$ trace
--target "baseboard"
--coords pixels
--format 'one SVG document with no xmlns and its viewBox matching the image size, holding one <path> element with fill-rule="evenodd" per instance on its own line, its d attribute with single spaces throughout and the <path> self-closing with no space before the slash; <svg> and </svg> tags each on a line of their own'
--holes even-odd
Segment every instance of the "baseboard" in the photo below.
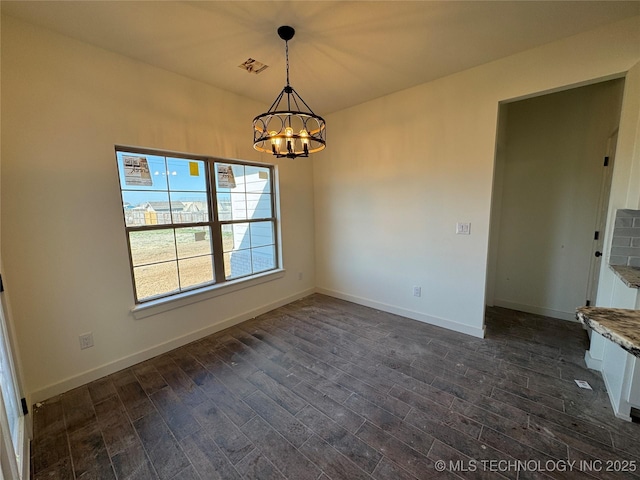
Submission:
<svg viewBox="0 0 640 480">
<path fill-rule="evenodd" d="M 136 353 L 68 378 L 35 391 L 30 396 L 31 404 L 37 403 L 121 370 L 132 366 L 212 334 L 228 328 L 315 293 L 316 289 L 312 288 L 281 299 L 258 308 L 241 314 L 179 337 L 173 339 Z"/>
<path fill-rule="evenodd" d="M 484 338 L 485 331 L 484 324 L 482 328 L 477 328 L 449 320 L 424 314 L 400 307 L 383 303 L 333 290 L 317 287 L 315 292 L 319 293 L 383 311 L 402 316 L 433 325 L 469 335 L 480 338 Z"/>
<path fill-rule="evenodd" d="M 600 359 L 593 358 L 590 353 L 590 351 L 586 351 L 584 359 L 587 367 L 590 369 L 595 370 L 601 372 L 602 370 L 602 360 Z"/>
<path fill-rule="evenodd" d="M 31 478 L 30 460 L 31 456 L 31 445 L 30 436 L 26 435 L 25 431 L 25 437 L 23 440 L 23 447 L 22 454 L 23 456 L 20 460 L 22 464 L 18 466 L 21 468 L 22 474 L 22 479 L 27 480 Z"/>
<path fill-rule="evenodd" d="M 607 393 L 615 416 L 620 419 L 631 422 L 632 419 L 630 415 L 631 407 L 628 402 L 621 399 L 618 405 L 610 392 L 613 391 L 611 386 L 608 380 L 606 375 L 602 375 Z M 625 412 L 621 411 L 625 409 Z"/>
<path fill-rule="evenodd" d="M 575 311 L 571 312 L 566 312 L 535 306 L 516 303 L 498 299 L 494 299 L 493 304 L 496 306 L 529 313 L 570 321 L 577 322 Z"/>
</svg>

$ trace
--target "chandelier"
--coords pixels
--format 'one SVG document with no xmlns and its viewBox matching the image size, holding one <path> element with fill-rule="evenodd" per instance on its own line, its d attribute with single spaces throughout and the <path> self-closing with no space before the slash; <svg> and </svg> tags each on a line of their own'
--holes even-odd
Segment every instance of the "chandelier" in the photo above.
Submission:
<svg viewBox="0 0 640 480">
<path fill-rule="evenodd" d="M 278 34 L 285 42 L 286 70 L 286 85 L 282 90 L 266 113 L 256 116 L 253 121 L 254 137 L 254 148 L 259 151 L 271 153 L 278 158 L 285 157 L 289 158 L 308 157 L 310 153 L 315 153 L 324 149 L 326 145 L 325 136 L 325 122 L 323 118 L 315 114 L 290 84 L 289 75 L 288 41 L 292 39 L 295 33 L 294 27 L 282 26 L 277 29 Z"/>
</svg>

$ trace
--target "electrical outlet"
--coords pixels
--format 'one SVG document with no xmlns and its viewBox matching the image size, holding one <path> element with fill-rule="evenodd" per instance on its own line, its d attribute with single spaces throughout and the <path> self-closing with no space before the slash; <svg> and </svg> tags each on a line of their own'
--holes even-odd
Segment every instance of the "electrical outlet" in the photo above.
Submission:
<svg viewBox="0 0 640 480">
<path fill-rule="evenodd" d="M 86 349 L 94 346 L 94 342 L 92 332 L 88 332 L 90 333 L 83 334 L 79 336 L 79 341 L 81 350 L 82 349 Z"/>
<path fill-rule="evenodd" d="M 421 287 L 419 286 L 414 286 L 413 289 L 413 296 L 416 297 L 421 297 Z"/>
<path fill-rule="evenodd" d="M 302 280 L 303 278 L 303 272 L 299 272 L 298 275 L 298 280 Z"/>
</svg>

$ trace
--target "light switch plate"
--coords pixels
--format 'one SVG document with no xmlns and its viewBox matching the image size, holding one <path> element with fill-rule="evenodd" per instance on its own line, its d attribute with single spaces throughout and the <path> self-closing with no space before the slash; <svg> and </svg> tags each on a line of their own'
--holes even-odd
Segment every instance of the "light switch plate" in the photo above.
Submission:
<svg viewBox="0 0 640 480">
<path fill-rule="evenodd" d="M 456 234 L 461 235 L 470 235 L 470 223 L 457 223 L 456 226 Z"/>
</svg>

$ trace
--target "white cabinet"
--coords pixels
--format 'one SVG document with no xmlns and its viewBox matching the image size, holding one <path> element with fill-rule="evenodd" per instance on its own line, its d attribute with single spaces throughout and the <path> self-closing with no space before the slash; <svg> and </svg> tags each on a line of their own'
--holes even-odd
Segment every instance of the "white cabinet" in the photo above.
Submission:
<svg viewBox="0 0 640 480">
<path fill-rule="evenodd" d="M 637 333 L 640 329 L 640 296 L 636 287 L 629 287 L 628 282 L 620 281 L 619 277 L 612 286 L 610 301 L 611 309 L 596 307 L 591 310 L 595 317 L 600 315 L 600 321 L 595 321 L 590 332 L 590 348 L 585 355 L 585 362 L 588 368 L 600 371 L 604 380 L 612 407 L 616 416 L 623 419 L 631 420 L 630 413 L 632 407 L 640 409 L 640 359 L 627 350 L 623 349 L 617 341 L 629 348 L 630 344 L 639 349 Z M 625 322 L 618 321 L 620 315 L 615 312 L 620 309 L 626 309 Z M 606 338 L 595 330 L 599 331 L 616 341 Z M 629 335 L 630 331 L 635 331 L 636 335 Z M 622 333 L 622 340 L 617 334 Z M 636 338 L 631 342 L 630 337 Z M 619 325 L 626 324 L 624 328 Z"/>
<path fill-rule="evenodd" d="M 639 359 L 622 348 L 617 344 L 592 331 L 590 350 L 586 352 L 585 359 L 587 367 L 601 371 L 614 412 L 617 417 L 627 420 L 631 420 L 630 413 L 631 407 L 640 408 L 640 370 Z"/>
</svg>

